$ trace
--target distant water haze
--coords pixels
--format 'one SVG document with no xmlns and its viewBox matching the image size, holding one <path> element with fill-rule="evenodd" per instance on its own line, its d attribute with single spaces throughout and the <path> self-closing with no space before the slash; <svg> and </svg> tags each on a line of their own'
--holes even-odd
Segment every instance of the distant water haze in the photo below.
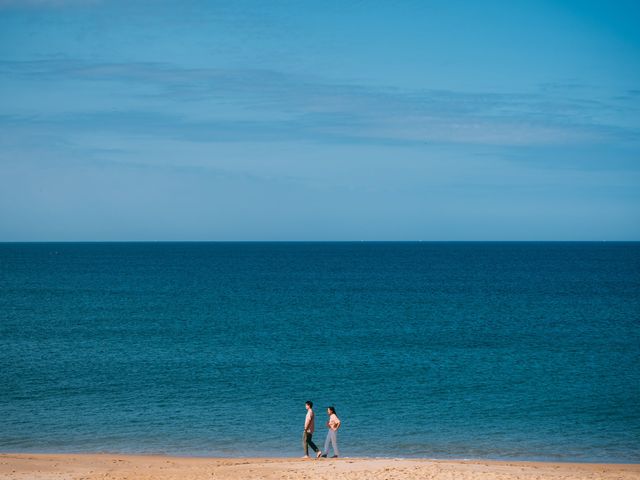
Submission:
<svg viewBox="0 0 640 480">
<path fill-rule="evenodd" d="M 640 462 L 640 330 L 640 243 L 429 243 L 85 243 L 0 244 L 0 451 L 93 452 L 98 451 L 237 456 L 299 456 L 306 399 L 316 402 L 317 443 L 323 444 L 327 405 L 335 405 L 343 424 L 339 434 L 340 449 L 345 456 L 463 457 L 630 462 Z"/>
</svg>

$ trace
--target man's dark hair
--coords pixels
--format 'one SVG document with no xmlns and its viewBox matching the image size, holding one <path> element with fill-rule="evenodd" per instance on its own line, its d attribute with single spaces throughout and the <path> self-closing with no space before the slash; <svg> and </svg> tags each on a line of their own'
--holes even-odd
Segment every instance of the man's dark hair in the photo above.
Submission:
<svg viewBox="0 0 640 480">
<path fill-rule="evenodd" d="M 306 401 L 305 404 L 309 406 L 311 408 L 313 408 L 313 402 L 309 400 L 310 401 Z"/>
</svg>

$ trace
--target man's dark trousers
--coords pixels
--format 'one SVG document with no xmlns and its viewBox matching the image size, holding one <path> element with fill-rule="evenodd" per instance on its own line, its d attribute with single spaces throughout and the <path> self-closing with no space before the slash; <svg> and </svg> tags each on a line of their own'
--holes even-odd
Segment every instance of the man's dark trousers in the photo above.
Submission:
<svg viewBox="0 0 640 480">
<path fill-rule="evenodd" d="M 312 433 L 306 431 L 304 432 L 303 433 L 302 442 L 304 450 L 305 455 L 309 456 L 308 455 L 308 448 L 310 445 L 311 449 L 315 452 L 318 452 L 319 450 L 318 448 L 312 440 Z"/>
</svg>

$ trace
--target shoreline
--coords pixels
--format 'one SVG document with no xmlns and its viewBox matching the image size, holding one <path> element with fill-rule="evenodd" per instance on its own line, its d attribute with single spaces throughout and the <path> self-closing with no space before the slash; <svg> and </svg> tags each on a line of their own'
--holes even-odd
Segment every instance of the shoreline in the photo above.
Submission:
<svg viewBox="0 0 640 480">
<path fill-rule="evenodd" d="M 0 457 L 17 456 L 95 456 L 132 457 L 164 457 L 182 459 L 239 460 L 249 459 L 254 460 L 302 460 L 301 456 L 283 454 L 281 455 L 276 454 L 272 455 L 266 454 L 213 455 L 202 453 L 189 453 L 145 452 L 109 450 L 95 451 L 48 451 L 44 450 L 36 451 L 0 451 Z M 367 456 L 356 455 L 352 456 L 340 456 L 342 460 L 390 460 L 413 461 L 450 462 L 456 463 L 461 462 L 512 463 L 533 464 L 573 464 L 577 465 L 640 466 L 640 461 L 636 463 L 631 461 L 623 460 L 605 460 L 551 459 L 536 457 L 501 458 L 497 457 L 430 457 L 426 456 L 376 455 Z M 311 460 L 316 460 L 312 456 Z"/>
<path fill-rule="evenodd" d="M 52 478 L 95 480 L 99 479 L 124 480 L 176 479 L 181 478 L 188 480 L 211 479 L 231 480 L 252 479 L 294 479 L 303 477 L 312 480 L 339 478 L 347 480 L 382 479 L 454 478 L 465 480 L 487 479 L 502 480 L 560 479 L 564 480 L 585 479 L 609 479 L 640 480 L 640 464 L 547 462 L 533 461 L 469 460 L 399 458 L 346 457 L 335 459 L 308 459 L 285 457 L 190 457 L 150 454 L 146 455 L 99 453 L 60 453 L 56 454 L 38 453 L 0 453 L 0 479 L 26 479 L 41 480 Z"/>
</svg>

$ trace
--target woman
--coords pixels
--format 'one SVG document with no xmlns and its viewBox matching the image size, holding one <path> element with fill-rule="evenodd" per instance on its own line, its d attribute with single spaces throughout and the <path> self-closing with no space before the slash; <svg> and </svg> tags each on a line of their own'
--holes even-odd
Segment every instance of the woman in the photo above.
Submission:
<svg viewBox="0 0 640 480">
<path fill-rule="evenodd" d="M 327 414 L 329 415 L 329 419 L 326 424 L 329 430 L 328 431 L 324 447 L 324 454 L 321 456 L 326 458 L 329 452 L 329 444 L 332 443 L 333 447 L 334 454 L 332 458 L 338 458 L 339 454 L 337 443 L 337 430 L 340 428 L 341 422 L 336 414 L 335 408 L 331 406 L 327 408 Z"/>
</svg>

